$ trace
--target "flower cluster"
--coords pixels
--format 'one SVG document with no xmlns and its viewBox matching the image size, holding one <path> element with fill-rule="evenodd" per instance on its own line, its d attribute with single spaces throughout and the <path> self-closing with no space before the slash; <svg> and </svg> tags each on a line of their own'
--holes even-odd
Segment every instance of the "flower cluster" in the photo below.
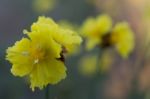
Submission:
<svg viewBox="0 0 150 99">
<path fill-rule="evenodd" d="M 13 64 L 11 70 L 11 71 L 13 75 L 22 77 L 25 76 L 29 77 L 30 83 L 31 81 L 31 87 L 33 91 L 35 89 L 35 87 L 39 87 L 41 89 L 49 84 L 55 84 L 57 83 L 66 77 L 66 68 L 64 63 L 65 59 L 64 55 L 72 50 L 72 47 L 79 45 L 82 41 L 82 40 L 74 31 L 64 28 L 61 27 L 55 23 L 52 19 L 42 16 L 40 16 L 37 22 L 33 23 L 31 27 L 31 31 L 24 30 L 24 32 L 27 36 L 16 42 L 14 46 L 8 48 L 7 50 L 7 54 L 6 58 Z"/>
<path fill-rule="evenodd" d="M 134 46 L 134 36 L 132 31 L 129 26 L 127 22 L 123 22 L 117 23 L 113 28 L 112 26 L 112 22 L 111 18 L 107 15 L 101 15 L 95 18 L 88 18 L 83 24 L 82 29 L 81 27 L 81 32 L 82 36 L 86 38 L 86 48 L 87 50 L 91 50 L 98 45 L 99 46 L 102 48 L 107 48 L 111 46 L 114 46 L 118 52 L 119 52 L 121 56 L 126 58 L 131 52 L 133 50 Z"/>
</svg>

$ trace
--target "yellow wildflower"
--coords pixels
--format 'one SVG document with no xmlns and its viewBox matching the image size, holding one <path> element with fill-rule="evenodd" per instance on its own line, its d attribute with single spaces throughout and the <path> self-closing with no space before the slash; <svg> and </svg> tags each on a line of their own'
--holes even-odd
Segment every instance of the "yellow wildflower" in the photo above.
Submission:
<svg viewBox="0 0 150 99">
<path fill-rule="evenodd" d="M 106 50 L 104 51 L 103 52 L 100 58 L 99 65 L 101 73 L 107 73 L 111 68 L 111 64 L 112 66 L 114 60 L 113 56 L 114 58 L 113 52 L 112 54 L 110 50 Z"/>
<path fill-rule="evenodd" d="M 109 33 L 110 29 L 111 31 L 112 26 L 112 22 L 111 18 L 107 15 L 101 15 L 95 18 L 89 18 L 84 22 L 81 30 L 82 36 L 86 38 L 87 42 L 86 41 L 86 46 L 87 50 L 89 50 L 93 49 L 96 45 L 100 45 L 102 42 L 102 37 L 108 33 Z"/>
<path fill-rule="evenodd" d="M 133 50 L 134 46 L 134 37 L 133 33 L 128 24 L 129 23 L 124 22 L 120 23 L 116 24 L 116 25 L 112 31 L 110 43 L 111 42 L 113 46 L 114 44 L 117 50 L 122 56 L 126 58 L 131 52 Z"/>
<path fill-rule="evenodd" d="M 45 13 L 53 9 L 55 5 L 56 1 L 57 0 L 33 0 L 33 5 L 32 3 L 33 7 L 33 8 L 36 12 L 41 13 Z"/>
<path fill-rule="evenodd" d="M 98 60 L 97 62 L 97 56 L 93 55 L 87 55 L 83 57 L 82 57 L 79 63 L 79 68 L 78 68 L 80 73 L 86 76 L 90 76 L 95 74 L 97 70 L 97 64 Z"/>
<path fill-rule="evenodd" d="M 73 45 L 80 44 L 82 40 L 79 36 L 74 34 L 74 32 L 70 30 L 64 29 L 57 25 L 52 19 L 44 17 L 39 17 L 38 21 L 34 23 L 31 27 L 31 31 L 29 32 L 25 29 L 25 34 L 29 37 L 27 38 L 23 38 L 19 41 L 16 42 L 14 46 L 8 48 L 7 50 L 7 54 L 6 58 L 13 64 L 11 71 L 13 75 L 22 77 L 24 76 L 28 76 L 30 80 L 32 89 L 33 91 L 35 87 L 39 87 L 41 89 L 49 84 L 56 84 L 66 77 L 66 68 L 64 64 L 64 53 L 66 53 L 65 49 L 66 50 L 69 51 L 68 48 Z"/>
</svg>

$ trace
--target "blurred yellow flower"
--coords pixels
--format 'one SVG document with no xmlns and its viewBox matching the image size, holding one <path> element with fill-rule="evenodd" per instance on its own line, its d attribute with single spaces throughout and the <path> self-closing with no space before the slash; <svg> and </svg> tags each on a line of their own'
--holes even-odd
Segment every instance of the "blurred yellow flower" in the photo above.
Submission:
<svg viewBox="0 0 150 99">
<path fill-rule="evenodd" d="M 30 80 L 32 89 L 34 92 L 35 87 L 39 87 L 41 89 L 49 84 L 56 84 L 66 77 L 66 68 L 64 64 L 64 55 L 68 50 L 70 46 L 76 45 L 81 43 L 82 39 L 72 31 L 67 29 L 64 29 L 59 26 L 51 19 L 43 16 L 44 17 L 39 17 L 38 21 L 34 23 L 31 27 L 31 31 L 29 32 L 26 30 L 24 31 L 28 38 L 23 38 L 19 41 L 16 42 L 14 46 L 8 48 L 7 50 L 7 54 L 6 59 L 10 61 L 13 65 L 11 69 L 11 71 L 13 75 L 22 77 L 24 76 L 28 76 Z"/>
<path fill-rule="evenodd" d="M 55 5 L 56 1 L 57 0 L 35 0 L 31 1 L 34 3 L 32 4 L 33 10 L 34 10 L 39 13 L 45 13 L 53 9 Z"/>
<path fill-rule="evenodd" d="M 109 50 L 107 50 L 103 51 L 103 52 L 99 60 L 100 60 L 99 63 L 100 71 L 101 73 L 105 73 L 109 71 L 110 70 L 112 65 L 113 65 L 114 60 L 113 56 L 114 57 L 113 53 Z"/>
<path fill-rule="evenodd" d="M 97 64 L 98 60 L 97 62 L 97 56 L 95 55 L 85 55 L 84 58 L 83 56 L 79 62 L 79 68 L 78 66 L 79 71 L 82 75 L 89 76 L 94 75 L 97 71 Z"/>
<path fill-rule="evenodd" d="M 122 56 L 125 58 L 127 58 L 129 54 L 130 54 L 134 47 L 134 37 L 133 33 L 128 24 L 129 23 L 123 22 L 121 23 L 115 24 L 117 25 L 113 28 L 112 33 L 110 39 L 111 37 L 110 43 L 111 41 L 111 44 L 115 46 L 117 50 L 120 54 Z"/>
<path fill-rule="evenodd" d="M 97 46 L 97 45 L 103 49 L 111 46 L 115 46 L 117 50 L 121 55 L 121 56 L 125 58 L 130 54 L 134 47 L 134 36 L 132 31 L 129 26 L 127 22 L 125 22 L 117 23 L 113 29 L 112 26 L 112 22 L 111 18 L 107 15 L 101 15 L 96 18 L 89 18 L 84 22 L 82 27 L 81 28 L 81 33 L 84 38 L 85 36 L 86 42 L 86 49 L 89 50 L 90 50 Z"/>
<path fill-rule="evenodd" d="M 79 66 L 78 69 L 80 73 L 81 74 L 85 76 L 89 76 L 88 77 L 95 75 L 97 73 L 106 73 L 111 69 L 111 65 L 113 64 L 114 59 L 112 59 L 113 55 L 110 51 L 106 50 L 104 51 L 102 51 L 101 56 L 93 55 L 95 54 L 90 55 L 86 55 L 81 58 L 79 62 Z"/>
<path fill-rule="evenodd" d="M 82 29 L 81 27 L 81 32 L 82 36 L 86 38 L 87 42 L 86 43 L 86 49 L 89 50 L 93 49 L 96 45 L 100 45 L 102 42 L 102 37 L 110 32 L 110 31 L 112 27 L 112 22 L 111 18 L 107 15 L 101 15 L 95 18 L 91 18 L 93 17 L 87 19 L 83 24 Z"/>
</svg>

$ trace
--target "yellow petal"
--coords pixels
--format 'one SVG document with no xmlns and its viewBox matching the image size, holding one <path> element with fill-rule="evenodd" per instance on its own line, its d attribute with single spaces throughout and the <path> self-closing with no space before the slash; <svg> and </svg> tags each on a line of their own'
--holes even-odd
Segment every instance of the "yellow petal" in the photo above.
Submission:
<svg viewBox="0 0 150 99">
<path fill-rule="evenodd" d="M 82 43 L 82 38 L 81 37 L 77 35 L 78 34 L 70 30 L 66 29 L 61 29 L 59 33 L 55 34 L 57 33 L 53 33 L 53 36 L 56 41 L 57 42 L 66 48 L 70 48 L 70 46 L 73 46 L 80 45 L 81 41 Z"/>
<path fill-rule="evenodd" d="M 30 38 L 32 42 L 31 42 L 33 46 L 36 46 L 34 47 L 38 46 L 42 48 L 44 48 L 44 49 L 47 53 L 50 57 L 51 55 L 51 58 L 56 57 L 54 58 L 59 58 L 60 56 L 60 52 L 61 54 L 62 49 L 61 45 L 56 42 L 52 39 L 52 36 L 48 33 L 33 32 L 31 33 L 28 34 L 28 35 Z"/>
<path fill-rule="evenodd" d="M 97 26 L 98 24 L 97 28 L 99 28 L 99 33 L 102 35 L 106 34 L 111 30 L 112 26 L 112 22 L 111 18 L 107 15 L 101 15 L 97 17 Z"/>
<path fill-rule="evenodd" d="M 128 56 L 132 51 L 134 47 L 134 37 L 133 33 L 128 24 L 129 23 L 123 22 L 121 23 L 119 23 L 114 27 L 111 39 L 111 42 L 115 45 L 117 50 L 120 54 L 122 56 L 125 58 L 129 57 Z"/>
<path fill-rule="evenodd" d="M 41 89 L 47 85 L 48 84 L 57 84 L 58 82 L 66 77 L 66 68 L 63 62 L 56 60 L 49 60 L 49 61 L 41 63 L 42 64 L 39 64 L 35 67 L 30 75 L 31 87 L 33 91 L 35 87 L 39 87 Z"/>
<path fill-rule="evenodd" d="M 28 39 L 24 38 L 21 40 L 16 42 L 14 46 L 13 47 L 9 47 L 7 50 L 7 54 L 6 59 L 10 61 L 12 64 L 13 62 L 13 65 L 11 71 L 15 76 L 24 76 L 28 74 L 31 70 L 33 66 L 31 61 L 29 59 L 29 50 L 28 52 L 30 45 L 30 41 Z"/>
</svg>

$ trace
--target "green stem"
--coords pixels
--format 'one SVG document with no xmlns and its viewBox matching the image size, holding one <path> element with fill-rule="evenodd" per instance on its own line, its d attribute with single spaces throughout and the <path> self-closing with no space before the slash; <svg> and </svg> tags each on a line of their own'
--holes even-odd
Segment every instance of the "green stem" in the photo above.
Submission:
<svg viewBox="0 0 150 99">
<path fill-rule="evenodd" d="M 49 86 L 47 86 L 45 90 L 45 99 L 49 99 Z"/>
<path fill-rule="evenodd" d="M 97 97 L 97 89 L 99 84 L 101 84 L 101 75 L 99 71 L 98 71 L 96 75 L 94 75 L 96 76 L 92 78 L 90 82 L 90 88 L 89 95 L 89 99 L 96 99 Z M 97 58 L 97 65 L 96 63 L 97 67 L 99 67 L 99 63 L 101 62 L 99 62 L 102 56 L 103 50 L 100 50 L 99 54 Z"/>
</svg>

